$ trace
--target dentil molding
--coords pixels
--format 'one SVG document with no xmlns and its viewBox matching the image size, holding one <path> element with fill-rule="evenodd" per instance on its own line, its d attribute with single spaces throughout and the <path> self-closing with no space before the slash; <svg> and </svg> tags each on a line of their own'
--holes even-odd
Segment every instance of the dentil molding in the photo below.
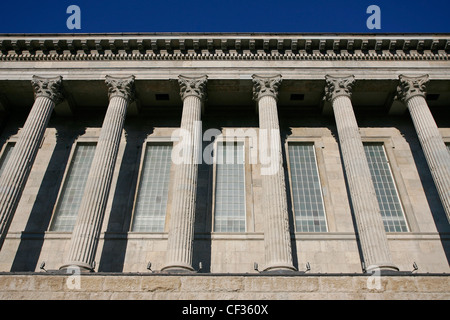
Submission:
<svg viewBox="0 0 450 320">
<path fill-rule="evenodd" d="M 0 61 L 57 61 L 134 60 L 370 60 L 449 60 L 450 52 L 450 37 L 424 35 L 420 37 L 405 37 L 404 35 L 379 37 L 359 35 L 353 36 L 344 35 L 340 36 L 313 36 L 306 38 L 302 35 L 262 35 L 246 36 L 238 34 L 234 37 L 223 35 L 202 35 L 194 36 L 181 34 L 177 37 L 166 38 L 153 35 L 148 37 L 140 35 L 130 35 L 126 37 L 105 34 L 107 35 L 80 35 L 74 36 L 52 35 L 30 35 L 20 36 L 10 35 L 0 36 Z"/>
</svg>

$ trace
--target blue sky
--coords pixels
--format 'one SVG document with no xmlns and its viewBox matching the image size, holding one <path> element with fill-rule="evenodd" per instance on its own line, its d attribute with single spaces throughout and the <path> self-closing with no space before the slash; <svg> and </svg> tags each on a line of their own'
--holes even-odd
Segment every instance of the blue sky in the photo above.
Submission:
<svg viewBox="0 0 450 320">
<path fill-rule="evenodd" d="M 183 0 L 146 0 L 109 1 L 65 0 L 52 1 L 22 0 L 20 1 L 4 1 L 1 8 L 0 25 L 0 33 L 95 33 L 118 32 L 273 32 L 302 32 L 389 33 L 441 33 L 450 32 L 450 0 L 405 1 L 387 0 L 342 0 L 328 1 L 312 0 L 308 1 L 276 0 Z M 69 30 L 65 24 L 70 15 L 65 12 L 70 5 L 78 5 L 81 10 L 81 30 Z M 365 12 L 370 5 L 378 5 L 381 10 L 381 29 L 367 29 L 366 22 L 370 15 Z"/>
</svg>

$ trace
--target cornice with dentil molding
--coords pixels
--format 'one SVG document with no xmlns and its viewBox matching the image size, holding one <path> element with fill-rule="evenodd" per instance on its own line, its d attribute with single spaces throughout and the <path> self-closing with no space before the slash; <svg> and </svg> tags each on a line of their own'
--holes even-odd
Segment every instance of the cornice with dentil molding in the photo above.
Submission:
<svg viewBox="0 0 450 320">
<path fill-rule="evenodd" d="M 131 35 L 127 37 L 114 37 L 114 35 L 82 35 L 74 37 L 38 35 L 20 37 L 12 35 L 0 36 L 0 61 L 55 61 L 136 60 L 328 60 L 362 60 L 366 61 L 391 60 L 397 61 L 426 60 L 450 60 L 450 37 L 441 36 L 419 35 L 415 37 L 404 37 L 404 35 L 380 37 L 339 35 L 335 36 L 322 36 L 312 35 L 310 39 L 302 35 L 287 37 L 283 35 L 261 35 L 254 38 L 237 34 L 234 39 L 226 35 L 199 35 L 198 38 L 182 34 L 177 37 L 164 38 L 164 35 Z"/>
</svg>

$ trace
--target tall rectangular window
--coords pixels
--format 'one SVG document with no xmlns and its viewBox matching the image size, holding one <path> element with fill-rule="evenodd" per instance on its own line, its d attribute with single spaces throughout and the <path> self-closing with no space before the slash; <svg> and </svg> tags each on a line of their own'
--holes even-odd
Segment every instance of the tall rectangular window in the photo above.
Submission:
<svg viewBox="0 0 450 320">
<path fill-rule="evenodd" d="M 446 143 L 447 148 L 449 151 L 450 153 L 450 143 Z"/>
<path fill-rule="evenodd" d="M 316 156 L 313 143 L 289 143 L 288 148 L 289 155 L 290 173 L 293 207 L 295 219 L 296 232 L 326 232 L 327 228 L 325 212 L 319 174 L 316 160 Z"/>
<path fill-rule="evenodd" d="M 408 230 L 401 202 L 395 184 L 390 166 L 385 151 L 383 143 L 364 143 L 364 147 L 377 197 L 386 232 L 407 232 Z"/>
<path fill-rule="evenodd" d="M 73 231 L 86 184 L 96 147 L 96 143 L 86 143 L 77 143 L 70 165 L 66 175 L 65 179 L 57 204 L 52 224 L 50 231 L 56 231 L 69 232 Z"/>
<path fill-rule="evenodd" d="M 132 231 L 137 232 L 164 232 L 170 178 L 171 158 L 172 146 L 160 144 L 147 144 L 146 147 L 136 199 L 134 215 L 132 227 Z"/>
<path fill-rule="evenodd" d="M 3 172 L 7 162 L 10 157 L 12 153 L 12 151 L 15 145 L 15 142 L 8 142 L 6 145 L 4 150 L 0 159 L 0 177 Z"/>
<path fill-rule="evenodd" d="M 218 143 L 216 153 L 216 171 L 215 194 L 214 219 L 214 232 L 245 232 L 246 222 L 245 195 L 245 169 L 244 146 L 243 142 L 237 142 L 233 143 Z"/>
</svg>

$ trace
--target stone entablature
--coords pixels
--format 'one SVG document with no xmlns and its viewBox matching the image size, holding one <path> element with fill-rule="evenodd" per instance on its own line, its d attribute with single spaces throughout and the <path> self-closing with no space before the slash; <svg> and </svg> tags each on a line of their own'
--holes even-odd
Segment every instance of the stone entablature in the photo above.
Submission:
<svg viewBox="0 0 450 320">
<path fill-rule="evenodd" d="M 0 35 L 0 61 L 41 61 L 92 60 L 408 60 L 449 60 L 450 36 L 446 34 L 406 35 L 374 35 L 350 34 L 341 36 L 308 34 L 198 34 L 169 34 L 113 34 L 103 35 L 99 34 L 55 35 Z"/>
</svg>

